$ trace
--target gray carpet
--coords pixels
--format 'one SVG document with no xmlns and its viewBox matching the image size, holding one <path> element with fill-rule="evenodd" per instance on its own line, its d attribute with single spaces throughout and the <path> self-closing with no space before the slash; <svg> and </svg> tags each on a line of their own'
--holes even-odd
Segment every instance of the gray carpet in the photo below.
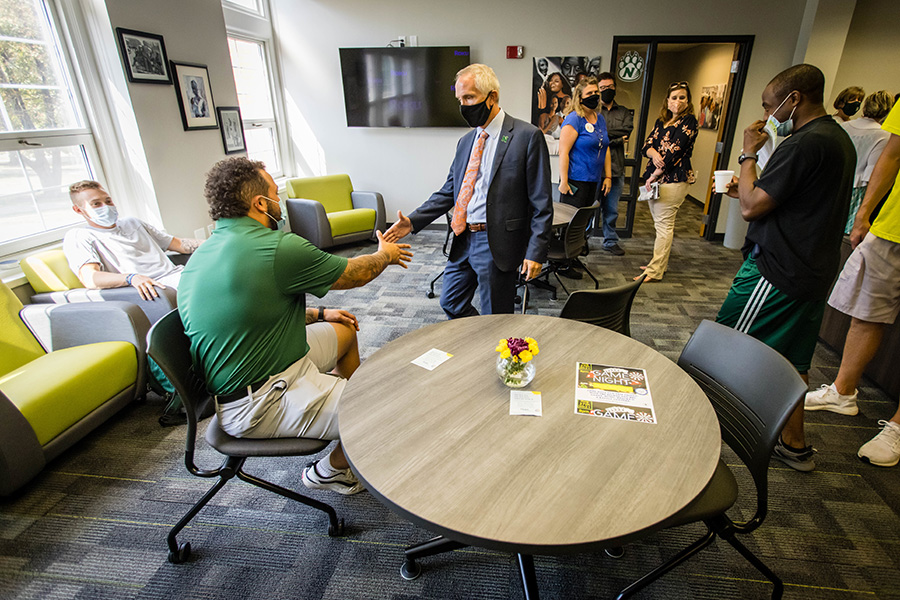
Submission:
<svg viewBox="0 0 900 600">
<path fill-rule="evenodd" d="M 161 429 L 156 420 L 163 406 L 157 397 L 128 407 L 52 464 L 15 498 L 0 501 L 0 598 L 42 599 L 370 599 L 519 599 L 523 596 L 513 556 L 472 548 L 423 560 L 424 574 L 414 582 L 403 581 L 398 574 L 404 546 L 432 537 L 389 512 L 367 493 L 348 498 L 322 492 L 315 495 L 332 503 L 347 523 L 347 537 L 328 538 L 326 518 L 315 511 L 237 481 L 229 484 L 180 536 L 193 544 L 194 556 L 187 565 L 168 564 L 165 533 L 210 484 L 188 475 L 183 466 L 184 427 Z M 876 432 L 876 422 L 893 414 L 897 402 L 864 381 L 857 418 L 819 412 L 807 415 L 807 435 L 820 452 L 815 473 L 800 474 L 774 461 L 770 468 L 770 517 L 745 543 L 786 581 L 785 599 L 900 599 L 900 468 L 881 469 L 858 462 L 855 450 Z M 675 359 L 700 319 L 714 317 L 740 261 L 738 253 L 697 238 L 700 209 L 687 203 L 681 212 L 669 271 L 664 282 L 641 287 L 632 311 L 632 336 Z M 425 298 L 429 280 L 441 269 L 443 232 L 429 230 L 411 239 L 417 256 L 408 270 L 393 267 L 366 288 L 327 294 L 324 303 L 349 309 L 361 318 L 360 348 L 364 358 L 392 339 L 444 317 L 436 299 Z M 541 598 L 587 599 L 613 597 L 618 590 L 699 535 L 699 527 L 661 533 L 629 547 L 625 557 L 616 561 L 602 554 L 535 558 Z M 679 599 L 768 598 L 772 587 L 728 545 L 718 542 L 647 589 L 639 598 Z M 651 256 L 652 232 L 646 205 L 638 208 L 635 237 L 622 242 L 627 256 L 615 257 L 595 249 L 586 262 L 605 288 L 629 280 Z M 303 459 L 250 460 L 248 470 L 287 486 L 298 486 Z M 839 362 L 833 351 L 819 346 L 810 375 L 813 386 L 833 380 Z M 530 313 L 556 315 L 566 298 L 551 301 L 547 292 L 537 291 L 530 300 Z M 724 454 L 744 489 L 749 490 L 749 477 L 730 452 Z M 743 496 L 735 517 L 750 515 L 752 494 Z M 218 462 L 215 453 L 204 447 L 198 460 L 210 466 Z M 373 245 L 339 249 L 338 254 L 349 255 L 372 251 Z M 588 279 L 566 285 L 588 288 Z"/>
</svg>

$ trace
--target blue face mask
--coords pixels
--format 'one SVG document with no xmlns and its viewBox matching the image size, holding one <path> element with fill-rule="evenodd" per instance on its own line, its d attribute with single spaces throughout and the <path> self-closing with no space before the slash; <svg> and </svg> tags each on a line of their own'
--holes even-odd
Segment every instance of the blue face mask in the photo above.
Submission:
<svg viewBox="0 0 900 600">
<path fill-rule="evenodd" d="M 271 221 L 270 225 L 270 229 L 277 231 L 283 230 L 286 224 L 285 212 L 280 202 L 271 199 L 267 197 L 263 196 L 267 201 L 272 202 L 278 204 L 279 208 L 280 218 L 277 219 L 268 212 L 263 211 L 269 217 Z"/>
<path fill-rule="evenodd" d="M 110 205 L 104 204 L 98 207 L 86 207 L 90 220 L 94 223 L 102 227 L 110 227 L 116 224 L 118 215 L 116 207 Z"/>
<path fill-rule="evenodd" d="M 775 131 L 777 136 L 782 137 L 787 137 L 793 132 L 793 125 L 792 116 L 796 107 L 792 110 L 788 119 L 783 122 L 779 122 L 774 116 L 787 100 L 794 91 L 788 94 L 782 102 L 768 117 L 766 125 L 766 129 L 770 131 Z"/>
</svg>

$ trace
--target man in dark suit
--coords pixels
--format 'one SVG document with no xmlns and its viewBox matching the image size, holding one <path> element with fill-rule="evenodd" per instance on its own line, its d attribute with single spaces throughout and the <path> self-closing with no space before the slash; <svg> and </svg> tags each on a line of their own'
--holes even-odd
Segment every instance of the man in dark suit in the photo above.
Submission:
<svg viewBox="0 0 900 600">
<path fill-rule="evenodd" d="M 440 305 L 450 318 L 479 315 L 471 302 L 478 287 L 482 314 L 513 313 L 517 273 L 522 273 L 528 280 L 538 275 L 546 258 L 552 219 L 549 155 L 543 136 L 534 126 L 505 114 L 499 105 L 499 83 L 492 69 L 484 65 L 473 64 L 460 71 L 456 78 L 455 91 L 462 115 L 473 129 L 461 138 L 445 185 L 406 218 L 399 210 L 397 222 L 383 235 L 386 240 L 397 241 L 411 232 L 417 232 L 452 209 L 453 240 L 444 274 Z"/>
</svg>

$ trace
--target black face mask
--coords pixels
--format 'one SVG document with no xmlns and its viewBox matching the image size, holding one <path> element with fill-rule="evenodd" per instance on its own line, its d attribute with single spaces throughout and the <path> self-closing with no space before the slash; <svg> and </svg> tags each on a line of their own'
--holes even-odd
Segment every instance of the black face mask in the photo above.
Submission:
<svg viewBox="0 0 900 600">
<path fill-rule="evenodd" d="M 488 108 L 487 103 L 488 97 L 483 102 L 472 105 L 460 105 L 460 113 L 469 126 L 473 128 L 482 126 L 487 122 L 493 107 Z"/>
<path fill-rule="evenodd" d="M 600 96 L 604 104 L 610 104 L 614 99 L 616 95 L 616 89 L 606 89 L 601 92 Z"/>
<path fill-rule="evenodd" d="M 851 116 L 855 114 L 859 111 L 861 104 L 860 100 L 853 102 L 848 102 L 843 105 L 842 110 L 846 115 Z"/>
<path fill-rule="evenodd" d="M 581 105 L 589 109 L 594 110 L 598 107 L 601 97 L 598 95 L 594 95 L 586 98 L 581 98 Z"/>
</svg>

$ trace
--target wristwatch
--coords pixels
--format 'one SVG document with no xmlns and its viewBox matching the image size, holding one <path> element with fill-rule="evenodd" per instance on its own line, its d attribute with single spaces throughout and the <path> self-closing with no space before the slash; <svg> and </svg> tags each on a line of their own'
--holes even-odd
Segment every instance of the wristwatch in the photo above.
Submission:
<svg viewBox="0 0 900 600">
<path fill-rule="evenodd" d="M 318 309 L 318 316 L 317 321 L 321 322 L 326 320 L 325 319 L 325 307 L 323 306 L 319 306 Z"/>
<path fill-rule="evenodd" d="M 743 153 L 739 156 L 738 163 L 741 164 L 746 160 L 750 159 L 754 160 L 758 160 L 758 159 L 757 155 L 753 154 L 748 154 L 741 152 Z"/>
</svg>

